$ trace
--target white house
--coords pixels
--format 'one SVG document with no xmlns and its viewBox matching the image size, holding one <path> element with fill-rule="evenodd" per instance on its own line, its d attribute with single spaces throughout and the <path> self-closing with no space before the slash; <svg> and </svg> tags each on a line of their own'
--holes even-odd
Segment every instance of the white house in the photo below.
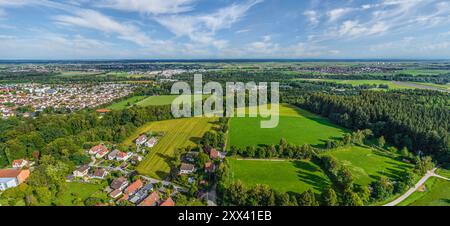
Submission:
<svg viewBox="0 0 450 226">
<path fill-rule="evenodd" d="M 155 146 L 157 142 L 158 141 L 156 137 L 152 137 L 152 138 L 148 140 L 145 144 L 146 147 L 150 147 L 150 148 Z"/>
<path fill-rule="evenodd" d="M 192 164 L 182 163 L 180 168 L 180 172 L 178 173 L 183 174 L 189 174 L 194 172 L 195 170 L 195 166 Z"/>
<path fill-rule="evenodd" d="M 105 157 L 106 155 L 107 153 L 108 155 L 109 150 L 108 149 L 104 149 L 100 151 L 96 154 L 96 158 L 100 159 L 101 158 Z"/>
<path fill-rule="evenodd" d="M 118 152 L 116 158 L 119 161 L 126 161 L 131 157 L 132 153 Z"/>
<path fill-rule="evenodd" d="M 89 172 L 90 167 L 87 165 L 80 167 L 74 171 L 73 172 L 74 177 L 82 177 L 80 178 L 87 176 Z"/>
<path fill-rule="evenodd" d="M 136 145 L 143 145 L 147 140 L 148 139 L 146 135 L 142 135 L 136 139 Z"/>
</svg>

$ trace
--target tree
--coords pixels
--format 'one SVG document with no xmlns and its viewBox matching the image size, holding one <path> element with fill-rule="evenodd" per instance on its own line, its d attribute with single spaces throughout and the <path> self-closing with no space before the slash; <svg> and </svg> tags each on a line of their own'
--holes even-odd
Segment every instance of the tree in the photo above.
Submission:
<svg viewBox="0 0 450 226">
<path fill-rule="evenodd" d="M 316 201 L 315 193 L 310 189 L 304 192 L 298 197 L 297 202 L 299 206 L 319 206 L 319 204 L 317 200 Z"/>
<path fill-rule="evenodd" d="M 322 201 L 323 205 L 328 206 L 337 206 L 339 205 L 338 200 L 338 198 L 335 191 L 331 188 L 331 187 L 327 189 L 321 194 L 322 198 Z"/>
<path fill-rule="evenodd" d="M 377 141 L 378 147 L 383 148 L 385 147 L 386 142 L 384 136 L 380 136 L 382 137 L 379 137 Z"/>
</svg>

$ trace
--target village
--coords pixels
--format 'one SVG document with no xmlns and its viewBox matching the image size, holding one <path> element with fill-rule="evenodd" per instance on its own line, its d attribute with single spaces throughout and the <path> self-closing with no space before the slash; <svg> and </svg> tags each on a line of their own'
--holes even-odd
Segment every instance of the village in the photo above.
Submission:
<svg viewBox="0 0 450 226">
<path fill-rule="evenodd" d="M 199 152 L 191 151 L 183 154 L 180 159 L 181 163 L 177 170 L 177 175 L 179 180 L 160 180 L 143 175 L 137 174 L 136 167 L 144 158 L 143 156 L 149 154 L 160 138 L 164 136 L 164 133 L 147 132 L 135 139 L 134 145 L 136 149 L 132 151 L 122 151 L 115 148 L 115 145 L 109 145 L 101 143 L 92 147 L 88 150 L 85 150 L 85 154 L 91 158 L 89 164 L 77 166 L 73 172 L 66 177 L 66 182 L 71 183 L 94 184 L 107 184 L 103 190 L 107 194 L 110 199 L 108 203 L 98 203 L 97 206 L 123 205 L 134 206 L 175 206 L 174 196 L 178 193 L 189 193 L 188 189 L 185 184 L 181 185 L 180 181 L 186 180 L 188 184 L 198 183 L 200 185 L 204 185 L 208 184 L 208 178 L 214 173 L 219 162 L 225 158 L 226 153 L 220 152 L 213 148 L 205 148 L 205 153 L 209 154 L 211 161 L 206 162 L 202 167 L 197 167 L 196 164 Z M 0 169 L 0 192 L 17 186 L 26 181 L 29 176 L 33 173 L 33 167 L 35 163 L 24 159 L 13 160 L 12 168 L 4 169 Z M 197 198 L 204 200 L 206 204 L 209 201 L 207 196 L 208 190 L 206 187 L 196 193 Z M 204 179 L 198 181 L 195 179 L 200 177 Z M 206 177 L 199 176 L 204 174 L 210 176 Z"/>
<path fill-rule="evenodd" d="M 123 84 L 105 83 L 97 85 L 81 84 L 49 85 L 33 83 L 26 83 L 24 84 L 8 84 L 0 85 L 0 112 L 4 118 L 20 115 L 27 117 L 33 116 L 37 112 L 41 112 L 48 108 L 58 109 L 62 109 L 70 111 L 74 111 L 86 108 L 93 108 L 113 101 L 122 97 L 128 96 L 133 90 L 133 86 L 129 84 Z"/>
</svg>

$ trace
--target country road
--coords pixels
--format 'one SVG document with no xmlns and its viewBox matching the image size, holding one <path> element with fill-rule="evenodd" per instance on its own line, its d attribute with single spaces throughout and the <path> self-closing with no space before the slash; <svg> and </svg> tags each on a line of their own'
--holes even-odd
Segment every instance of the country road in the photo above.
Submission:
<svg viewBox="0 0 450 226">
<path fill-rule="evenodd" d="M 450 179 L 436 174 L 435 171 L 438 169 L 436 168 L 433 169 L 427 172 L 427 174 L 418 181 L 415 186 L 411 188 L 404 194 L 395 200 L 387 204 L 383 205 L 384 206 L 395 206 L 397 205 L 406 199 L 411 195 L 426 182 L 429 178 L 434 177 L 436 177 L 447 180 L 450 180 Z"/>
</svg>

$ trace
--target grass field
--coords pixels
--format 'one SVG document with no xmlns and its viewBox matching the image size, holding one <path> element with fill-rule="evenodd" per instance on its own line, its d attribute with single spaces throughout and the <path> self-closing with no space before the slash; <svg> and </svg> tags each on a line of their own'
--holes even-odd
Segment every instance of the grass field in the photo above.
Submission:
<svg viewBox="0 0 450 226">
<path fill-rule="evenodd" d="M 102 185 L 98 184 L 93 184 L 83 183 L 74 182 L 70 183 L 67 183 L 67 189 L 63 195 L 59 197 L 58 198 L 55 202 L 57 204 L 63 206 L 73 206 L 74 204 L 73 202 L 76 196 L 82 200 L 92 196 L 102 198 L 107 198 L 106 193 L 102 191 L 104 187 Z M 71 195 L 74 193 L 78 194 L 75 196 Z"/>
<path fill-rule="evenodd" d="M 158 142 L 156 146 L 152 148 L 150 152 L 142 162 L 138 165 L 137 170 L 140 174 L 142 174 L 159 179 L 164 179 L 170 171 L 170 166 L 168 163 L 168 158 L 172 157 L 175 149 L 195 145 L 197 140 L 202 137 L 204 133 L 212 128 L 216 119 L 212 118 L 188 118 L 184 119 L 179 119 L 154 122 L 149 123 L 141 127 L 130 137 L 123 142 L 123 145 L 131 145 L 136 138 L 141 134 L 149 131 L 158 132 L 167 132 Z"/>
<path fill-rule="evenodd" d="M 410 196 L 405 200 L 398 205 L 401 206 L 450 206 L 450 182 L 442 179 L 436 178 L 431 178 L 425 183 L 426 191 L 423 192 L 417 191 Z"/>
<path fill-rule="evenodd" d="M 135 104 L 140 101 L 146 98 L 146 96 L 134 96 L 122 101 L 114 103 L 107 107 L 107 109 L 114 110 L 122 110 L 129 107 L 130 105 L 128 104 Z"/>
<path fill-rule="evenodd" d="M 228 140 L 228 147 L 234 146 L 241 147 L 274 144 L 278 144 L 283 137 L 290 143 L 301 145 L 306 143 L 311 145 L 320 146 L 324 144 L 326 139 L 331 139 L 343 136 L 346 131 L 342 128 L 335 125 L 328 120 L 319 116 L 301 109 L 286 105 L 280 105 L 280 117 L 279 124 L 276 128 L 268 129 L 264 129 L 260 128 L 260 121 L 264 119 L 260 117 L 256 118 L 244 117 L 246 118 L 232 118 L 230 124 L 230 130 Z"/>
<path fill-rule="evenodd" d="M 167 105 L 171 105 L 173 101 L 176 98 L 180 96 L 181 95 L 162 95 L 160 96 L 151 96 L 138 102 L 137 105 L 145 107 L 146 106 L 152 106 Z M 206 98 L 207 97 L 206 95 L 202 98 Z M 195 95 L 192 95 L 192 97 L 193 99 Z"/>
<path fill-rule="evenodd" d="M 265 184 L 270 186 L 280 192 L 295 192 L 300 193 L 312 188 L 316 193 L 321 191 L 331 183 L 326 175 L 321 170 L 318 166 L 308 161 L 281 161 L 259 160 L 244 160 L 230 159 L 230 166 L 232 174 L 230 179 L 234 181 L 239 180 L 248 186 L 253 186 L 257 184 Z"/>
<path fill-rule="evenodd" d="M 402 172 L 412 169 L 412 165 L 396 160 L 397 155 L 395 154 L 386 153 L 375 150 L 368 147 L 352 146 L 347 147 L 343 147 L 336 150 L 325 153 L 324 155 L 330 155 L 335 157 L 350 169 L 354 177 L 357 184 L 364 185 L 369 185 L 373 181 L 383 175 L 393 180 L 397 179 Z"/>
</svg>

